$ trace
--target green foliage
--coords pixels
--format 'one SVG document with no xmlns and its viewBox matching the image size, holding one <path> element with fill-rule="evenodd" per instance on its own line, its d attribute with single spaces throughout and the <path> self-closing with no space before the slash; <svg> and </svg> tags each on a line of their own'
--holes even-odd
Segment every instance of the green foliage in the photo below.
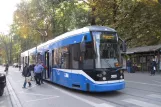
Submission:
<svg viewBox="0 0 161 107">
<path fill-rule="evenodd" d="M 18 4 L 17 9 L 14 14 L 14 22 L 11 28 L 11 35 L 13 35 L 13 51 L 13 55 L 15 59 L 16 53 L 20 53 L 39 44 L 55 37 L 63 33 L 79 28 L 90 25 L 99 25 L 108 26 L 114 28 L 118 31 L 119 36 L 127 41 L 128 46 L 130 47 L 160 44 L 161 42 L 161 4 L 158 3 L 157 0 L 32 0 L 28 1 L 22 1 Z"/>
<path fill-rule="evenodd" d="M 92 12 L 94 13 L 93 16 L 97 25 L 102 25 L 111 27 L 116 29 L 121 37 L 126 40 L 129 47 L 141 46 L 146 45 L 152 45 L 159 44 L 161 41 L 161 5 L 156 2 L 156 0 L 88 0 L 87 4 L 88 3 L 91 9 L 94 7 L 95 8 Z"/>
<path fill-rule="evenodd" d="M 0 43 L 1 57 L 2 57 L 0 62 L 6 63 L 10 63 L 11 61 L 11 56 L 10 58 L 11 54 L 10 56 L 11 52 L 11 41 L 10 43 L 11 37 L 3 34 L 0 34 Z"/>
</svg>

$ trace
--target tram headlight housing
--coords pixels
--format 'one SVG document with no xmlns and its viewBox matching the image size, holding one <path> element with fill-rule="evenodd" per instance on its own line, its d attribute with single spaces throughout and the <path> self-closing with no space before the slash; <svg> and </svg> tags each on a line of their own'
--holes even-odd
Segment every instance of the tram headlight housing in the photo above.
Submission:
<svg viewBox="0 0 161 107">
<path fill-rule="evenodd" d="M 101 74 L 97 74 L 98 77 L 102 78 L 104 76 Z"/>
<path fill-rule="evenodd" d="M 105 81 L 106 79 L 106 77 L 101 78 Z"/>
<path fill-rule="evenodd" d="M 120 70 L 120 74 L 123 74 L 123 70 Z"/>
<path fill-rule="evenodd" d="M 101 73 L 104 75 L 106 75 L 106 72 L 104 71 Z"/>
<path fill-rule="evenodd" d="M 120 79 L 124 79 L 124 71 L 122 70 L 120 70 Z"/>
</svg>

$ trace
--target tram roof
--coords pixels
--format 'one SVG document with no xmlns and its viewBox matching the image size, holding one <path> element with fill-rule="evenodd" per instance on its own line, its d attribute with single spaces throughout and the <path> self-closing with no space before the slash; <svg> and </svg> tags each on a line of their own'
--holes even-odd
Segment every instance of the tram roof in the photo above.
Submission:
<svg viewBox="0 0 161 107">
<path fill-rule="evenodd" d="M 56 37 L 55 38 L 48 41 L 44 43 L 37 46 L 37 51 L 43 51 L 44 49 L 47 50 L 47 47 L 48 49 L 50 44 L 63 39 L 66 38 L 71 37 L 69 36 L 73 36 L 77 34 L 81 34 L 91 31 L 106 31 L 115 32 L 117 31 L 109 27 L 103 26 L 88 26 L 86 27 L 85 27 L 75 30 L 68 32 Z M 20 55 L 24 55 L 23 56 L 29 51 L 31 53 L 35 51 L 36 49 L 36 47 L 33 48 L 29 50 L 27 50 Z"/>
<path fill-rule="evenodd" d="M 29 51 L 29 54 L 34 54 L 36 51 L 36 47 L 33 48 L 27 51 Z"/>
<path fill-rule="evenodd" d="M 21 52 L 21 56 L 27 56 L 28 54 L 28 50 L 22 53 Z"/>
<path fill-rule="evenodd" d="M 56 37 L 56 38 L 53 39 L 48 42 L 48 44 L 53 43 L 57 41 L 61 40 L 65 38 L 67 38 L 71 36 L 75 36 L 77 34 L 81 34 L 91 31 L 108 31 L 115 32 L 117 31 L 109 27 L 101 26 L 86 26 L 88 27 L 84 27 L 80 29 L 75 30 L 68 32 Z"/>
<path fill-rule="evenodd" d="M 91 31 L 108 31 L 117 32 L 113 29 L 108 27 L 102 26 L 89 26 L 79 29 L 68 32 L 56 37 L 57 38 L 52 39 L 56 41 L 58 40 L 62 40 L 61 39 L 69 37 L 74 35 L 79 34 L 85 33 Z"/>
</svg>

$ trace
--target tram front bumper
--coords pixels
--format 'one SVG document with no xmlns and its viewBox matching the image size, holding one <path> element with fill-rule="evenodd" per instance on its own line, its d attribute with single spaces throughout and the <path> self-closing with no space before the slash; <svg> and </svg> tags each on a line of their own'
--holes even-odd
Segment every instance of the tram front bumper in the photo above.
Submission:
<svg viewBox="0 0 161 107">
<path fill-rule="evenodd" d="M 124 81 L 122 82 L 111 83 L 103 84 L 95 84 L 91 85 L 90 89 L 92 90 L 90 91 L 97 92 L 102 92 L 113 91 L 120 90 L 125 88 L 125 82 Z"/>
</svg>

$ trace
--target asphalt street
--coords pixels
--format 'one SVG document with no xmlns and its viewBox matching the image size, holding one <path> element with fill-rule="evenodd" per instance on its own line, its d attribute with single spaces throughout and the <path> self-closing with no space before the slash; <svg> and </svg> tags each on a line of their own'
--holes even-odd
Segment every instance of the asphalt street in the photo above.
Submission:
<svg viewBox="0 0 161 107">
<path fill-rule="evenodd" d="M 9 99 L 7 94 L 5 93 L 0 99 L 6 99 L 8 101 L 5 103 L 1 103 L 4 101 L 0 100 L 0 107 L 13 107 L 11 106 L 17 107 L 161 107 L 161 75 L 159 74 L 154 75 L 156 76 L 151 76 L 147 73 L 125 73 L 126 88 L 122 90 L 113 92 L 95 93 L 90 93 L 73 90 L 54 84 L 45 83 L 40 86 L 36 85 L 34 81 L 32 83 L 32 87 L 27 87 L 27 89 L 23 89 L 22 87 L 23 85 L 24 79 L 21 75 L 21 71 L 18 71 L 18 68 L 9 67 L 9 73 L 7 77 L 7 87 L 10 92 L 9 92 L 11 97 L 10 99 Z M 4 67 L 0 67 L 0 71 L 4 71 Z M 13 105 L 6 105 L 10 103 L 11 98 L 12 104 Z"/>
</svg>

